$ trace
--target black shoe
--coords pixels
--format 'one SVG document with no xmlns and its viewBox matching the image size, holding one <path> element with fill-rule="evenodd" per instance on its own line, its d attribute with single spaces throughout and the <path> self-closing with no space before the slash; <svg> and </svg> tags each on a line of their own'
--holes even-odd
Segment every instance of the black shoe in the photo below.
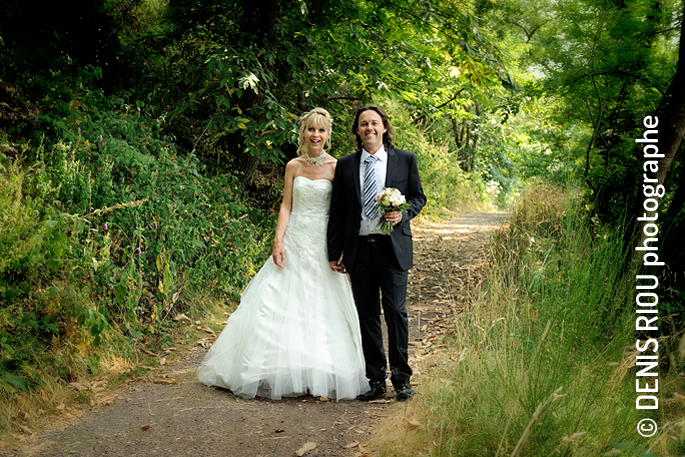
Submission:
<svg viewBox="0 0 685 457">
<path fill-rule="evenodd" d="M 370 384 L 371 390 L 368 392 L 359 396 L 359 400 L 364 401 L 369 401 L 374 400 L 380 397 L 386 393 L 386 388 L 385 381 L 371 381 Z"/>
<path fill-rule="evenodd" d="M 410 387 L 409 383 L 406 383 L 395 386 L 396 396 L 396 400 L 402 402 L 407 400 L 413 397 L 417 393 Z"/>
</svg>

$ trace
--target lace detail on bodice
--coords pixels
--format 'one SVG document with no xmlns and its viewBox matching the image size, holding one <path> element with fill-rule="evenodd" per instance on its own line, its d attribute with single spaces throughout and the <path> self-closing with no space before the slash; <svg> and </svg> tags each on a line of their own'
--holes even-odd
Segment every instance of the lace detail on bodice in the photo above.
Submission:
<svg viewBox="0 0 685 457">
<path fill-rule="evenodd" d="M 314 259 L 320 256 L 327 256 L 327 228 L 332 187 L 332 182 L 326 179 L 311 180 L 303 176 L 299 176 L 294 179 L 292 208 L 288 225 L 284 237 L 284 248 L 291 251 L 290 255 L 298 255 L 305 259 Z"/>
</svg>

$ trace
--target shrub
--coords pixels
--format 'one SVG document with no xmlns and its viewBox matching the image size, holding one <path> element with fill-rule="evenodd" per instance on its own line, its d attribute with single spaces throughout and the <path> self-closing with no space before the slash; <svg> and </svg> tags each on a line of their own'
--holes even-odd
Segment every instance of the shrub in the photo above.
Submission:
<svg viewBox="0 0 685 457">
<path fill-rule="evenodd" d="M 0 176 L 0 300 L 0 389 L 9 392 L 36 388 L 49 377 L 70 382 L 84 367 L 92 373 L 99 373 L 98 345 L 122 345 L 121 338 L 157 346 L 173 345 L 174 315 L 180 312 L 202 313 L 211 300 L 234 305 L 244 286 L 265 257 L 273 222 L 272 211 L 254 208 L 234 176 L 208 174 L 194 155 L 181 156 L 157 119 L 148 117 L 139 105 L 137 109 L 97 91 L 79 90 L 70 93 L 71 116 L 65 121 L 57 111 L 43 110 L 43 124 L 59 134 L 59 142 L 44 138 L 36 143 L 18 145 L 26 162 L 1 156 L 4 171 Z"/>
</svg>

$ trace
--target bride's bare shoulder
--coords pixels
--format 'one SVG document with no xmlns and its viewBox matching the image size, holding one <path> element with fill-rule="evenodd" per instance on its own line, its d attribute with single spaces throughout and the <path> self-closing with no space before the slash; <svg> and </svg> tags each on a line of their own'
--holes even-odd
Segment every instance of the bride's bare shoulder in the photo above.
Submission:
<svg viewBox="0 0 685 457">
<path fill-rule="evenodd" d="M 300 156 L 292 159 L 287 162 L 286 167 L 286 171 L 290 170 L 294 172 L 295 171 L 299 169 L 306 164 L 304 158 Z"/>
</svg>

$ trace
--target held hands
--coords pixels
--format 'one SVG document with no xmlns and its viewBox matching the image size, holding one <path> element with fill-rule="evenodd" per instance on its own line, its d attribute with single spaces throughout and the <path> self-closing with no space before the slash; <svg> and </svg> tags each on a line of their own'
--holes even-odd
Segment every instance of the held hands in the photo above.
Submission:
<svg viewBox="0 0 685 457">
<path fill-rule="evenodd" d="M 281 241 L 276 240 L 273 247 L 272 252 L 272 257 L 275 264 L 280 268 L 284 268 L 285 254 Z"/>
<path fill-rule="evenodd" d="M 328 262 L 330 263 L 330 267 L 332 271 L 345 274 L 346 272 L 343 261 L 343 257 L 344 253 L 341 253 L 340 257 L 336 262 L 335 260 Z"/>
</svg>

